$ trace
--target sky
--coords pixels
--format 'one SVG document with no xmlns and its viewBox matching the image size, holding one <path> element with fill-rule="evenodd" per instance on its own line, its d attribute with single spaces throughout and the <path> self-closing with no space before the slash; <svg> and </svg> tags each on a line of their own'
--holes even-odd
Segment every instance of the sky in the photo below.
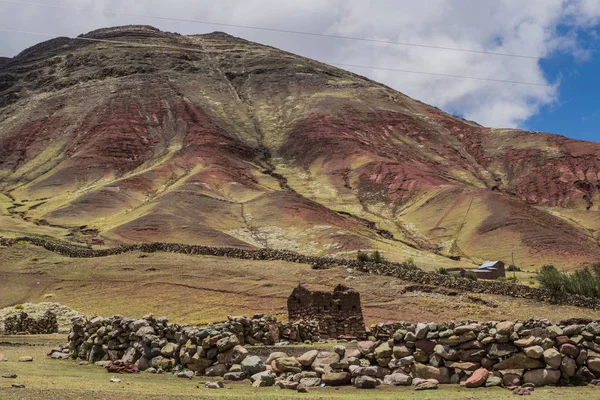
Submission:
<svg viewBox="0 0 600 400">
<path fill-rule="evenodd" d="M 486 126 L 501 128 L 517 128 L 561 134 L 573 138 L 600 142 L 600 76 L 597 72 L 600 65 L 600 0 L 218 0 L 0 0 L 0 30 L 17 30 L 51 34 L 57 36 L 74 36 L 104 27 L 131 24 L 151 25 L 163 30 L 188 34 L 221 31 L 328 63 L 357 65 L 384 69 L 349 67 L 344 68 L 383 83 L 409 96 Z M 169 18 L 318 33 L 486 52 L 480 53 L 267 31 L 194 22 L 173 21 Z M 38 35 L 0 32 L 0 56 L 14 56 L 24 49 L 47 38 Z M 536 85 L 527 85 L 445 77 L 385 70 L 385 68 L 529 83 Z M 524 56 L 510 57 L 485 53 L 502 53 Z M 114 15 L 109 11 L 133 14 L 138 16 Z M 53 5 L 61 8 L 50 8 L 42 5 Z"/>
</svg>

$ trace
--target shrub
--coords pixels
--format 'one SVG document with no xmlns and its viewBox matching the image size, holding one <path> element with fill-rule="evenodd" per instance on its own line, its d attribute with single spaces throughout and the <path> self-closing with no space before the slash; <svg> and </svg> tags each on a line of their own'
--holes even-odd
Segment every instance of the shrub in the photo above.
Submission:
<svg viewBox="0 0 600 400">
<path fill-rule="evenodd" d="M 377 263 L 380 263 L 385 260 L 384 259 L 382 255 L 381 255 L 379 251 L 374 251 L 371 256 L 371 260 Z"/>
<path fill-rule="evenodd" d="M 364 261 L 362 262 L 368 261 L 370 260 L 369 255 L 365 252 L 363 252 L 359 250 L 357 254 L 357 260 L 360 261 Z"/>
<path fill-rule="evenodd" d="M 401 267 L 410 270 L 417 270 L 418 268 L 418 267 L 412 258 L 410 258 L 401 263 L 400 264 Z"/>
<path fill-rule="evenodd" d="M 508 266 L 506 270 L 511 272 L 515 271 L 513 272 L 520 272 L 521 270 L 521 268 L 515 265 L 512 265 Z"/>
<path fill-rule="evenodd" d="M 21 304 L 16 304 L 14 307 L 15 309 L 22 310 L 24 309 L 24 306 Z"/>
<path fill-rule="evenodd" d="M 478 279 L 477 275 L 472 271 L 467 271 L 465 274 L 465 278 L 475 281 L 479 280 Z"/>
<path fill-rule="evenodd" d="M 447 269 L 442 267 L 440 267 L 437 271 L 439 274 L 444 275 L 449 275 L 449 273 Z"/>
<path fill-rule="evenodd" d="M 553 265 L 545 265 L 537 272 L 536 277 L 542 288 L 557 292 L 562 292 L 589 297 L 600 297 L 600 264 L 596 263 L 592 265 L 591 269 L 587 267 L 582 270 L 576 271 L 570 274 L 562 273 L 557 270 Z"/>
</svg>

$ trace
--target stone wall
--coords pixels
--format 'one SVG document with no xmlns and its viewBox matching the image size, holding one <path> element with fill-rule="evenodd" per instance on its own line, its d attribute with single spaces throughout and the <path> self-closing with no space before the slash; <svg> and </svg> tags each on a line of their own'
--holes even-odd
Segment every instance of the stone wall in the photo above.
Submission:
<svg viewBox="0 0 600 400">
<path fill-rule="evenodd" d="M 58 332 L 58 324 L 56 316 L 53 312 L 48 311 L 41 316 L 37 318 L 30 317 L 26 312 L 22 312 L 6 317 L 3 322 L 4 328 L 4 334 L 10 335 L 13 334 L 50 334 Z"/>
<path fill-rule="evenodd" d="M 94 362 L 102 361 L 114 372 L 126 367 L 128 371 L 147 370 L 154 372 L 178 371 L 188 377 L 195 375 L 222 376 L 231 380 L 263 380 L 255 374 L 271 376 L 273 385 L 277 379 L 281 387 L 294 388 L 309 378 L 311 384 L 324 382 L 329 385 L 355 384 L 358 388 L 381 384 L 404 385 L 419 383 L 465 384 L 469 387 L 484 386 L 517 386 L 527 382 L 538 386 L 584 384 L 600 377 L 600 322 L 572 321 L 562 324 L 553 324 L 546 320 L 511 321 L 479 323 L 475 321 L 415 324 L 404 322 L 376 324 L 370 335 L 373 340 L 357 342 L 355 346 L 335 346 L 334 351 L 312 350 L 298 357 L 290 357 L 280 352 L 273 353 L 265 360 L 249 355 L 243 344 L 275 341 L 273 319 L 267 316 L 256 316 L 252 318 L 232 317 L 227 321 L 204 328 L 184 327 L 167 323 L 166 319 L 149 316 L 137 320 L 120 317 L 104 318 L 76 318 L 69 336 L 69 352 L 72 357 Z"/>
<path fill-rule="evenodd" d="M 362 339 L 366 338 L 359 292 L 340 284 L 331 292 L 314 289 L 304 284 L 300 284 L 293 291 L 287 301 L 289 321 L 308 320 L 318 321 L 321 338 L 355 338 Z"/>
<path fill-rule="evenodd" d="M 563 305 L 568 305 L 586 308 L 600 309 L 600 299 L 586 297 L 498 281 L 478 281 L 414 269 L 405 268 L 401 264 L 387 261 L 379 263 L 328 257 L 309 256 L 287 251 L 269 249 L 251 250 L 235 248 L 202 246 L 171 243 L 145 243 L 121 246 L 108 249 L 93 249 L 62 242 L 33 237 L 23 237 L 11 239 L 0 238 L 0 246 L 10 246 L 20 242 L 26 242 L 69 257 L 84 258 L 101 257 L 135 251 L 152 253 L 158 251 L 180 253 L 184 254 L 217 256 L 253 260 L 280 260 L 298 263 L 310 264 L 318 268 L 326 268 L 337 265 L 367 273 L 396 277 L 402 280 L 467 292 L 509 296 L 517 298 L 523 298 Z"/>
</svg>

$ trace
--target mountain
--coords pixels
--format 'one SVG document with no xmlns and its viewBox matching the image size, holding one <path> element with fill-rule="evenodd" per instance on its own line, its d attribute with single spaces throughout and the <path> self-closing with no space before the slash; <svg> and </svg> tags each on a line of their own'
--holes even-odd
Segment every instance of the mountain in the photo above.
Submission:
<svg viewBox="0 0 600 400">
<path fill-rule="evenodd" d="M 422 267 L 464 266 L 487 259 L 499 259 L 530 267 L 551 263 L 569 270 L 600 259 L 600 144 L 573 140 L 561 136 L 510 129 L 491 129 L 445 113 L 361 76 L 302 57 L 221 33 L 185 36 L 145 26 L 129 26 L 97 30 L 74 39 L 58 38 L 35 45 L 13 58 L 0 61 L 0 235 L 37 234 L 103 245 L 147 241 L 165 241 L 223 246 L 284 248 L 305 253 L 353 256 L 356 250 L 380 249 L 389 260 L 412 258 Z"/>
</svg>

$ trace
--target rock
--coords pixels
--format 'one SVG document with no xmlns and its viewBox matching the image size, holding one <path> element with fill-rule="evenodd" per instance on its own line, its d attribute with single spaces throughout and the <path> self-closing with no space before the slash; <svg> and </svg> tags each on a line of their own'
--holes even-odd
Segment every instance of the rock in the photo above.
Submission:
<svg viewBox="0 0 600 400">
<path fill-rule="evenodd" d="M 441 383 L 448 383 L 450 378 L 449 370 L 445 367 L 438 368 L 431 366 L 418 363 L 413 364 L 413 372 L 412 374 L 414 378 L 429 379 L 434 379 Z"/>
<path fill-rule="evenodd" d="M 254 387 L 266 387 L 273 386 L 275 383 L 276 375 L 269 371 L 265 371 L 254 374 L 250 378 L 251 382 L 252 382 Z"/>
<path fill-rule="evenodd" d="M 340 361 L 340 357 L 337 353 L 326 351 L 319 351 L 315 359 L 311 365 L 311 367 L 314 371 L 327 372 L 326 369 L 331 369 L 331 364 L 337 363 Z"/>
<path fill-rule="evenodd" d="M 308 388 L 311 387 L 316 387 L 320 386 L 321 382 L 321 378 L 315 377 L 317 378 L 302 378 L 300 381 L 300 385 L 301 385 Z"/>
<path fill-rule="evenodd" d="M 452 368 L 464 371 L 474 371 L 480 368 L 482 366 L 478 363 L 464 362 L 446 362 L 446 366 L 450 368 Z"/>
<path fill-rule="evenodd" d="M 339 355 L 342 359 L 344 356 L 346 351 L 346 347 L 341 345 L 336 345 L 335 347 L 334 345 L 333 351 Z"/>
<path fill-rule="evenodd" d="M 544 349 L 540 346 L 532 346 L 524 349 L 524 353 L 525 353 L 527 357 L 535 359 L 540 359 L 544 357 Z"/>
<path fill-rule="evenodd" d="M 218 354 L 217 359 L 218 362 L 223 364 L 230 365 L 240 364 L 245 358 L 248 354 L 247 349 L 240 345 L 236 345 L 235 347 L 223 353 Z"/>
<path fill-rule="evenodd" d="M 33 357 L 29 356 L 23 356 L 18 359 L 19 362 L 33 362 Z"/>
<path fill-rule="evenodd" d="M 6 362 L 8 361 L 7 357 L 3 354 L 0 353 L 0 362 Z"/>
<path fill-rule="evenodd" d="M 309 367 L 314 361 L 318 354 L 318 350 L 311 350 L 307 352 L 306 352 L 299 357 L 297 357 L 298 362 L 304 366 L 305 367 Z"/>
<path fill-rule="evenodd" d="M 351 371 L 352 376 L 361 376 L 365 375 L 369 376 L 378 377 L 382 375 L 381 372 L 382 368 L 378 366 L 369 366 L 367 367 L 358 367 L 351 370 Z"/>
<path fill-rule="evenodd" d="M 349 384 L 351 381 L 351 377 L 350 373 L 346 372 L 329 372 L 322 375 L 322 380 L 326 385 L 333 386 L 340 386 Z"/>
<path fill-rule="evenodd" d="M 566 343 L 561 346 L 560 347 L 560 353 L 562 354 L 576 359 L 579 353 L 579 349 L 576 346 L 569 343 Z"/>
<path fill-rule="evenodd" d="M 514 342 L 515 345 L 519 347 L 528 347 L 532 346 L 536 344 L 536 338 L 532 336 L 528 336 L 530 337 L 520 339 L 515 341 Z"/>
<path fill-rule="evenodd" d="M 438 384 L 437 384 L 434 382 L 427 380 L 428 381 L 424 381 L 415 386 L 414 390 L 433 390 L 438 389 Z"/>
<path fill-rule="evenodd" d="M 292 372 L 297 373 L 302 371 L 303 367 L 297 359 L 293 357 L 284 357 L 275 359 L 274 363 L 277 370 L 284 372 Z"/>
<path fill-rule="evenodd" d="M 380 366 L 387 366 L 389 363 L 392 357 L 393 352 L 388 343 L 384 341 L 384 343 L 377 347 L 374 351 L 374 355 L 376 360 Z"/>
<path fill-rule="evenodd" d="M 241 362 L 241 366 L 242 370 L 247 376 L 251 376 L 266 370 L 266 367 L 263 361 L 257 356 L 248 356 Z"/>
<path fill-rule="evenodd" d="M 429 331 L 429 327 L 428 325 L 423 323 L 418 323 L 415 330 L 416 339 L 424 339 Z"/>
<path fill-rule="evenodd" d="M 568 378 L 575 376 L 575 374 L 577 370 L 577 365 L 575 360 L 565 355 L 562 359 L 560 369 L 561 372 L 564 377 L 570 377 Z"/>
<path fill-rule="evenodd" d="M 219 352 L 224 352 L 235 347 L 236 346 L 240 344 L 238 339 L 237 336 L 233 335 L 231 336 L 225 337 L 218 340 L 216 344 L 217 348 L 218 348 Z"/>
<path fill-rule="evenodd" d="M 179 378 L 183 378 L 192 379 L 194 375 L 194 372 L 190 370 L 184 370 L 182 371 L 177 373 L 176 376 Z"/>
<path fill-rule="evenodd" d="M 587 365 L 589 369 L 590 370 L 597 373 L 600 373 L 600 357 L 589 357 L 587 361 Z"/>
<path fill-rule="evenodd" d="M 377 385 L 377 379 L 374 378 L 369 376 L 364 375 L 356 378 L 355 379 L 354 384 L 356 388 L 363 389 L 375 389 Z"/>
<path fill-rule="evenodd" d="M 555 325 L 553 325 L 546 328 L 546 330 L 547 334 L 550 339 L 554 339 L 559 336 L 563 336 L 564 334 L 563 329 Z"/>
<path fill-rule="evenodd" d="M 394 373 L 389 375 L 385 375 L 383 383 L 386 385 L 401 386 L 407 386 L 411 385 L 412 382 L 412 378 L 408 375 L 404 374 L 400 372 L 396 372 Z"/>
<path fill-rule="evenodd" d="M 560 371 L 555 370 L 551 369 L 533 369 L 525 372 L 523 378 L 524 382 L 533 384 L 537 387 L 540 386 L 551 385 L 558 383 L 560 379 L 561 375 Z"/>
<path fill-rule="evenodd" d="M 17 374 L 11 373 L 4 373 L 2 376 L 2 378 L 13 379 L 17 378 Z"/>
<path fill-rule="evenodd" d="M 228 371 L 228 370 L 225 364 L 221 364 L 219 363 L 208 367 L 205 371 L 205 375 L 211 377 L 224 376 Z"/>
<path fill-rule="evenodd" d="M 561 367 L 560 366 L 562 360 L 562 357 L 558 350 L 554 349 L 555 348 L 551 348 L 544 351 L 543 356 L 544 360 L 548 366 L 553 369 L 557 370 Z"/>
<path fill-rule="evenodd" d="M 521 384 L 522 377 L 523 373 L 523 371 L 519 370 L 507 370 L 509 371 L 505 371 L 502 377 L 502 381 L 505 387 L 506 386 L 517 386 Z"/>
<path fill-rule="evenodd" d="M 392 350 L 393 354 L 394 357 L 398 359 L 408 356 L 412 355 L 413 351 L 413 350 L 404 345 L 397 345 L 399 346 L 394 346 Z"/>
<path fill-rule="evenodd" d="M 469 377 L 466 381 L 465 386 L 468 388 L 477 388 L 483 386 L 486 382 L 490 374 L 488 370 L 484 368 L 480 368 L 475 371 Z"/>
<path fill-rule="evenodd" d="M 121 381 L 122 380 L 116 377 L 111 377 L 113 378 L 110 378 L 109 382 L 114 383 L 120 383 Z"/>
<path fill-rule="evenodd" d="M 10 386 L 13 388 L 25 388 L 25 385 L 23 384 L 14 383 Z"/>
<path fill-rule="evenodd" d="M 491 387 L 502 386 L 503 384 L 503 379 L 499 377 L 491 375 L 490 375 L 486 381 L 485 383 L 485 387 Z"/>
<path fill-rule="evenodd" d="M 217 381 L 215 382 L 207 382 L 205 383 L 205 387 L 211 389 L 219 389 L 224 388 L 224 386 L 223 382 Z"/>
<path fill-rule="evenodd" d="M 161 349 L 161 355 L 165 357 L 169 357 L 169 358 L 174 356 L 176 351 L 177 351 L 178 347 L 175 343 L 168 343 L 163 347 Z"/>
<path fill-rule="evenodd" d="M 515 327 L 515 322 L 509 321 L 503 321 L 505 322 L 501 322 L 496 325 L 496 330 L 498 334 L 503 335 L 509 335 L 513 333 L 514 325 Z"/>
<path fill-rule="evenodd" d="M 488 353 L 488 357 L 493 358 L 497 358 L 506 357 L 518 352 L 519 350 L 515 346 L 507 344 L 499 344 L 495 343 L 490 346 Z"/>
<path fill-rule="evenodd" d="M 517 353 L 509 358 L 494 365 L 493 368 L 495 370 L 518 369 L 529 369 L 544 368 L 545 364 L 543 361 L 529 358 L 523 353 Z"/>
<path fill-rule="evenodd" d="M 66 353 L 55 351 L 49 356 L 53 359 L 57 359 L 62 360 L 70 358 L 68 357 L 70 356 Z"/>
<path fill-rule="evenodd" d="M 229 372 L 223 375 L 224 380 L 235 381 L 241 381 L 245 379 L 247 377 L 246 376 L 243 372 L 239 371 L 240 372 Z"/>
<path fill-rule="evenodd" d="M 287 353 L 283 352 L 274 352 L 270 354 L 266 361 L 267 366 L 268 365 L 271 365 L 274 360 L 281 358 L 285 358 L 289 357 Z"/>
<path fill-rule="evenodd" d="M 362 341 L 357 343 L 357 347 L 361 354 L 365 356 L 369 354 L 374 353 L 373 352 L 375 348 L 375 342 L 371 341 Z"/>
<path fill-rule="evenodd" d="M 453 361 L 457 361 L 459 358 L 459 354 L 456 350 L 451 348 L 448 346 L 446 346 L 438 344 L 433 348 L 433 352 L 441 357 L 445 360 Z"/>
</svg>

